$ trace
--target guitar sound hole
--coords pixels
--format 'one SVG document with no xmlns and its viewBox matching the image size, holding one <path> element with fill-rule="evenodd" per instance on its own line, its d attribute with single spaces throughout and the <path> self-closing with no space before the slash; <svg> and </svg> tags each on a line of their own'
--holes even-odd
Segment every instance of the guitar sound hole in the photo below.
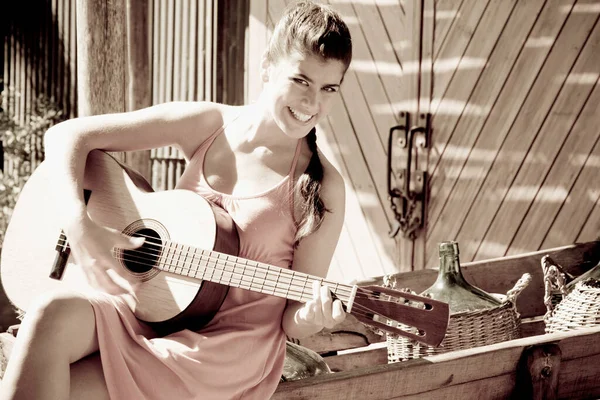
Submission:
<svg viewBox="0 0 600 400">
<path fill-rule="evenodd" d="M 147 272 L 153 268 L 157 264 L 157 260 L 161 253 L 162 249 L 162 241 L 159 235 L 154 229 L 144 228 L 130 235 L 136 237 L 143 237 L 146 239 L 143 245 L 139 248 L 131 250 L 123 250 L 123 262 L 126 268 L 132 272 L 138 274 L 142 274 Z"/>
</svg>

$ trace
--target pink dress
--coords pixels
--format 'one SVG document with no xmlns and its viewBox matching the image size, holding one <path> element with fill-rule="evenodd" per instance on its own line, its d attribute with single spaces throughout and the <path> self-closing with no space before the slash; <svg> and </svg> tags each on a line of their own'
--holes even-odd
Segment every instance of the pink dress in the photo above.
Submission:
<svg viewBox="0 0 600 400">
<path fill-rule="evenodd" d="M 230 288 L 222 307 L 208 325 L 197 332 L 184 330 L 162 338 L 154 337 L 148 327 L 138 321 L 126 305 L 106 295 L 92 300 L 96 318 L 102 364 L 111 399 L 117 400 L 146 399 L 268 399 L 276 389 L 282 373 L 286 350 L 285 335 L 281 327 L 281 319 L 286 303 L 285 299 L 235 288 Z M 240 197 L 220 193 L 212 189 L 205 180 L 203 172 L 204 156 L 218 134 L 224 131 L 223 126 L 201 145 L 193 156 L 178 184 L 178 188 L 191 190 L 224 207 L 237 224 L 240 238 L 240 256 L 288 269 L 292 263 L 294 238 L 296 230 L 292 210 L 293 173 L 299 154 L 299 143 L 288 175 L 275 187 L 254 196 Z"/>
</svg>

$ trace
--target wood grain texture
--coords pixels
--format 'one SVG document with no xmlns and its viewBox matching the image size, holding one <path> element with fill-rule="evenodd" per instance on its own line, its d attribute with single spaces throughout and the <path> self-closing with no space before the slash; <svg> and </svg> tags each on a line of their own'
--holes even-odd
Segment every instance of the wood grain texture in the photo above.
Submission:
<svg viewBox="0 0 600 400">
<path fill-rule="evenodd" d="M 505 108 L 498 108 L 498 113 L 506 112 L 500 120 L 503 128 L 499 130 L 489 126 L 489 135 L 497 135 L 505 137 L 493 154 L 493 163 L 478 190 L 477 196 L 469 208 L 469 212 L 461 222 L 461 228 L 455 239 L 461 244 L 461 257 L 466 261 L 474 259 L 476 253 L 478 259 L 502 256 L 506 248 L 504 243 L 500 243 L 501 251 L 495 251 L 494 243 L 489 242 L 485 249 L 478 251 L 483 238 L 489 230 L 494 217 L 522 164 L 522 160 L 534 138 L 537 131 L 536 127 L 541 126 L 553 104 L 562 86 L 562 81 L 558 81 L 554 78 L 567 75 L 579 54 L 580 50 L 593 28 L 597 17 L 588 13 L 570 14 L 564 26 L 552 22 L 546 23 L 559 35 L 547 56 L 538 59 L 534 54 L 540 51 L 540 47 L 533 48 L 534 59 L 543 62 L 543 66 L 536 77 L 530 89 L 519 96 L 526 95 L 526 99 L 519 108 L 513 97 L 506 98 L 507 104 L 515 105 Z M 566 14 L 563 8 L 558 8 L 558 18 L 564 19 Z M 524 59 L 525 70 L 530 71 L 530 64 Z M 522 83 L 516 79 L 513 83 L 519 87 Z"/>
<path fill-rule="evenodd" d="M 445 126 L 437 124 L 438 118 L 446 122 L 445 127 L 455 133 L 448 143 L 449 147 L 439 160 L 438 168 L 434 171 L 433 160 L 430 166 L 431 177 L 428 216 L 427 247 L 428 251 L 426 266 L 434 266 L 436 255 L 434 250 L 437 243 L 455 236 L 460 226 L 460 222 L 468 211 L 469 197 L 476 195 L 481 175 L 485 176 L 486 169 L 480 166 L 492 161 L 486 156 L 487 150 L 494 147 L 492 141 L 499 141 L 501 136 L 493 125 L 495 120 L 501 118 L 504 108 L 509 106 L 512 95 L 498 96 L 502 90 L 510 90 L 511 82 L 525 77 L 508 78 L 511 73 L 518 70 L 518 59 L 525 59 L 522 50 L 544 1 L 518 2 L 507 21 L 477 81 L 472 82 L 469 86 L 474 85 L 460 115 L 435 116 L 434 124 L 435 134 L 433 138 L 435 154 L 435 144 L 441 139 L 437 133 Z M 520 81 L 519 85 L 515 84 L 514 89 L 520 88 L 525 93 L 527 84 Z M 533 64 L 526 67 L 531 69 L 531 75 L 535 75 Z M 456 87 L 460 89 L 461 80 L 456 80 Z M 482 129 L 485 124 L 490 124 L 491 129 Z M 487 36 L 484 32 L 481 41 Z"/>
<path fill-rule="evenodd" d="M 434 399 L 457 398 L 475 398 L 504 399 L 510 397 L 515 389 L 516 371 L 524 349 L 533 345 L 542 345 L 546 343 L 557 343 L 560 347 L 562 355 L 560 370 L 558 377 L 558 398 L 571 398 L 576 395 L 600 395 L 599 373 L 597 361 L 600 357 L 600 328 L 589 328 L 572 332 L 530 337 L 472 349 L 457 351 L 396 364 L 378 365 L 307 379 L 289 384 L 285 383 L 281 384 L 272 399 L 300 399 L 304 398 L 319 399 L 409 399 L 423 398 Z"/>
</svg>

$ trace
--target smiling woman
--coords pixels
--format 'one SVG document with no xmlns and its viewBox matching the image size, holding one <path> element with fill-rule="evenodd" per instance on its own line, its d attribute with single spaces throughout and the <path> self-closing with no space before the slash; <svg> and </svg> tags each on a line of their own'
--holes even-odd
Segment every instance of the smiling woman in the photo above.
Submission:
<svg viewBox="0 0 600 400">
<path fill-rule="evenodd" d="M 352 46 L 348 28 L 338 15 L 328 7 L 305 1 L 293 3 L 279 23 L 262 61 L 260 79 L 264 80 L 264 89 L 255 105 L 235 106 L 205 102 L 166 103 L 133 112 L 77 118 L 56 125 L 45 134 L 46 162 L 52 182 L 55 209 L 70 247 L 69 263 L 76 263 L 95 291 L 67 290 L 45 293 L 29 305 L 3 381 L 1 397 L 7 399 L 113 398 L 118 399 L 269 398 L 279 383 L 284 363 L 286 336 L 300 338 L 334 326 L 346 318 L 343 305 L 319 279 L 294 289 L 310 295 L 305 303 L 234 287 L 230 288 L 212 320 L 200 329 L 181 329 L 164 336 L 139 320 L 128 306 L 135 282 L 112 253 L 129 256 L 156 245 L 156 240 L 145 240 L 123 234 L 124 229 L 106 224 L 89 210 L 82 194 L 94 174 L 88 172 L 89 155 L 105 151 L 130 151 L 176 145 L 189 161 L 176 188 L 193 196 L 199 195 L 232 218 L 239 236 L 239 251 L 235 256 L 318 277 L 325 277 L 344 221 L 344 183 L 339 173 L 317 149 L 315 126 L 330 110 L 351 59 Z M 139 226 L 157 217 L 138 215 Z M 188 269 L 179 256 L 171 261 Z M 99 197 L 97 189 L 89 201 Z"/>
</svg>

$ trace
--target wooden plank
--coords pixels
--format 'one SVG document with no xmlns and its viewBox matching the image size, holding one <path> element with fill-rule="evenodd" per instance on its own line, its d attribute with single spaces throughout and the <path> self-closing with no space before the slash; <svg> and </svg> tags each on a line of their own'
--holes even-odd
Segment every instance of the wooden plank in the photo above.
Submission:
<svg viewBox="0 0 600 400">
<path fill-rule="evenodd" d="M 450 31 L 454 20 L 458 17 L 463 0 L 437 0 L 435 3 L 435 30 L 434 53 L 434 60 L 437 60 L 439 55 L 440 50 L 443 46 Z"/>
<path fill-rule="evenodd" d="M 405 33 L 407 40 L 407 45 L 401 53 L 401 59 L 403 63 L 403 73 L 401 81 L 401 86 L 407 93 L 403 103 L 404 104 L 403 111 L 411 115 L 416 116 L 418 112 L 419 100 L 419 87 L 421 55 L 422 2 L 412 1 L 404 4 L 404 8 L 406 15 Z M 414 244 L 413 240 L 402 235 L 396 235 L 396 244 L 398 255 L 398 267 L 399 271 L 409 271 L 414 270 Z M 400 163 L 396 165 L 407 165 L 408 160 L 408 156 L 407 152 L 401 152 L 401 156 L 391 161 Z M 402 113 L 399 118 L 405 118 Z M 395 206 L 399 206 L 398 201 Z"/>
<path fill-rule="evenodd" d="M 578 241 L 593 240 L 600 240 L 600 193 L 596 193 L 598 197 L 594 208 L 582 229 L 577 238 Z M 551 237 L 550 233 L 548 237 Z"/>
<path fill-rule="evenodd" d="M 351 353 L 329 357 L 324 357 L 324 360 L 333 372 L 337 372 L 357 370 L 363 368 L 376 365 L 384 365 L 388 363 L 388 356 L 386 347 L 379 348 L 370 350 Z"/>
<path fill-rule="evenodd" d="M 216 8 L 215 0 L 204 0 L 206 9 L 205 10 L 204 26 L 206 43 L 205 41 L 205 75 L 204 79 L 205 85 L 204 99 L 210 101 L 216 101 L 216 87 L 215 83 L 216 77 L 216 59 L 214 54 L 216 49 L 216 34 L 215 19 L 217 11 Z"/>
<path fill-rule="evenodd" d="M 187 95 L 186 100 L 193 101 L 197 99 L 196 90 L 197 86 L 196 79 L 196 75 L 194 72 L 196 68 L 196 59 L 195 55 L 198 47 L 198 23 L 197 19 L 198 13 L 198 2 L 195 0 L 189 0 L 189 14 L 187 19 L 189 19 L 189 43 L 187 63 L 188 74 L 187 83 Z"/>
<path fill-rule="evenodd" d="M 182 31 L 182 16 L 183 2 L 179 1 L 174 3 L 173 18 L 173 24 L 172 28 L 173 32 L 173 40 L 172 75 L 173 79 L 172 90 L 172 100 L 183 100 L 180 90 L 180 83 L 184 81 L 185 76 L 182 70 L 181 54 L 182 50 L 182 37 L 188 33 Z"/>
<path fill-rule="evenodd" d="M 195 61 L 196 69 L 196 75 L 195 100 L 199 101 L 206 100 L 212 100 L 206 97 L 206 86 L 207 84 L 205 76 L 205 72 L 207 60 L 206 53 L 206 41 L 207 43 L 205 20 L 207 18 L 206 13 L 206 0 L 199 0 L 197 8 L 197 30 L 198 34 L 197 36 L 196 57 Z"/>
<path fill-rule="evenodd" d="M 381 83 L 377 86 L 380 90 L 376 93 L 373 92 L 374 88 L 366 87 L 359 81 L 359 74 L 363 79 L 367 79 L 351 66 L 344 79 L 340 92 L 354 131 L 367 164 L 367 168 L 369 172 L 380 203 L 384 205 L 387 198 L 387 186 L 384 180 L 375 178 L 387 176 L 385 164 L 379 161 L 386 159 L 386 153 L 381 143 L 374 143 L 373 137 L 379 137 L 378 129 L 370 113 L 370 103 L 388 102 L 386 96 L 381 90 Z M 353 49 L 355 56 L 370 57 L 359 26 L 349 24 L 353 40 L 353 47 L 355 41 L 359 43 L 358 52 Z M 389 207 L 381 207 L 385 210 L 390 221 L 393 217 Z M 371 79 L 367 84 L 374 85 L 377 80 Z M 363 49 L 359 47 L 362 41 Z M 386 125 L 388 129 L 392 125 Z"/>
<path fill-rule="evenodd" d="M 598 144 L 600 119 L 600 85 L 595 80 L 592 92 L 560 151 L 517 231 L 508 250 L 507 254 L 518 254 L 520 249 L 533 249 L 544 248 L 544 242 L 550 227 L 553 227 L 555 244 L 560 237 L 561 243 L 569 243 L 574 241 L 579 230 L 594 205 L 597 199 L 580 192 L 581 196 L 573 195 L 570 202 L 578 205 L 569 207 L 567 199 L 590 155 L 593 157 L 594 143 L 597 147 L 598 155 L 600 155 L 600 144 Z M 587 189 L 593 192 L 600 192 L 600 182 L 595 174 L 586 181 L 591 184 Z M 559 220 L 554 220 L 560 211 L 565 216 Z M 578 91 L 581 84 L 574 83 Z M 545 131 L 543 141 L 548 140 Z"/>
<path fill-rule="evenodd" d="M 582 170 L 564 202 L 557 217 L 555 218 L 542 243 L 542 247 L 548 244 L 555 243 L 560 240 L 568 238 L 572 240 L 579 240 L 582 238 L 589 237 L 593 239 L 600 239 L 600 215 L 598 212 L 598 202 L 600 198 L 600 184 L 598 178 L 598 169 L 600 157 L 600 141 L 597 140 L 594 146 L 593 144 L 592 152 L 585 162 Z M 592 129 L 597 129 L 597 123 Z"/>
<path fill-rule="evenodd" d="M 447 143 L 441 143 L 445 152 L 441 157 L 434 157 L 429 167 L 431 177 L 430 186 L 430 200 L 428 212 L 428 237 L 427 241 L 428 257 L 427 266 L 432 266 L 437 255 L 432 251 L 438 243 L 453 237 L 461 224 L 446 224 L 447 220 L 461 221 L 460 214 L 467 211 L 463 198 L 473 193 L 453 189 L 460 184 L 459 178 L 470 158 L 475 156 L 477 161 L 481 161 L 475 152 L 474 146 L 488 148 L 485 143 L 477 143 L 480 136 L 485 137 L 486 132 L 482 132 L 481 127 L 488 119 L 500 92 L 518 57 L 544 2 L 539 0 L 528 2 L 517 2 L 515 8 L 506 8 L 503 13 L 504 19 L 500 20 L 493 33 L 489 37 L 498 38 L 496 42 L 488 38 L 488 32 L 483 28 L 473 42 L 489 42 L 488 46 L 475 46 L 466 50 L 470 60 L 485 59 L 487 64 L 477 79 L 456 79 L 451 82 L 448 101 L 452 103 L 456 99 L 465 100 L 458 106 L 460 115 L 445 114 L 434 116 L 434 154 L 443 148 L 438 146 L 439 137 L 438 132 L 447 130 L 455 132 Z M 468 184 L 471 180 L 468 176 L 462 184 Z M 437 168 L 433 163 L 438 160 Z M 501 24 L 507 18 L 506 25 Z M 522 90 L 527 90 L 524 84 Z"/>
<path fill-rule="evenodd" d="M 531 203 L 524 190 L 534 193 L 539 190 L 550 167 L 551 163 L 541 162 L 537 160 L 552 160 L 559 151 L 596 83 L 595 81 L 574 85 L 565 84 L 560 91 L 550 112 L 539 129 L 532 128 L 539 125 L 530 125 L 530 130 L 536 137 L 531 137 L 532 144 L 529 151 L 505 196 L 476 254 L 476 258 L 488 258 L 494 255 L 505 255 Z M 560 82 L 567 80 L 569 76 L 575 76 L 599 69 L 600 61 L 600 27 L 593 31 L 583 48 L 571 72 L 567 75 L 555 75 L 554 80 Z M 530 143 L 521 135 L 521 145 Z M 526 251 L 531 249 L 517 247 L 518 252 Z M 596 15 L 600 14 L 600 8 Z"/>
<path fill-rule="evenodd" d="M 429 184 L 431 201 L 429 205 L 428 219 L 431 227 L 435 224 L 450 192 L 477 136 L 474 132 L 456 130 L 459 120 L 464 124 L 470 119 L 485 116 L 487 110 L 472 98 L 475 88 L 491 84 L 491 90 L 499 90 L 499 80 L 489 80 L 492 76 L 489 70 L 483 67 L 496 64 L 510 69 L 510 64 L 503 62 L 495 50 L 496 46 L 503 50 L 507 49 L 496 45 L 503 31 L 507 23 L 510 24 L 510 18 L 515 5 L 514 1 L 491 0 L 485 11 L 468 47 L 460 61 L 443 97 L 438 100 L 439 104 L 433 106 L 435 111 L 433 121 L 436 133 L 433 142 L 433 152 L 430 162 L 431 179 Z M 527 24 L 524 28 L 519 29 L 514 33 L 517 44 L 527 29 Z M 517 54 L 519 46 L 513 46 L 509 56 Z M 534 8 L 525 10 L 530 14 L 538 3 L 534 3 Z"/>
<path fill-rule="evenodd" d="M 386 238 L 392 216 L 391 210 L 387 205 L 387 187 L 384 181 L 374 178 L 380 176 L 386 176 L 385 165 L 377 161 L 386 158 L 386 150 L 383 144 L 387 139 L 387 134 L 383 133 L 386 139 L 382 139 L 380 135 L 396 123 L 395 117 L 389 114 L 380 114 L 372 108 L 378 104 L 385 104 L 389 102 L 376 70 L 376 65 L 379 60 L 374 59 L 369 50 L 365 36 L 360 28 L 368 22 L 372 22 L 374 5 L 360 7 L 355 11 L 351 4 L 334 3 L 334 7 L 348 21 L 358 21 L 359 24 L 349 22 L 349 28 L 352 34 L 354 58 L 360 60 L 360 67 L 356 68 L 356 61 L 352 64 L 345 78 L 341 91 L 343 101 L 346 106 L 352 127 L 360 147 L 359 152 L 344 154 L 353 158 L 358 154 L 363 153 L 366 161 L 366 172 L 363 176 L 370 181 L 370 185 L 375 187 L 379 198 L 375 202 L 363 203 L 363 211 L 366 215 L 370 228 L 371 242 L 375 241 L 388 257 L 393 257 L 393 241 L 380 240 L 375 238 Z M 388 263 L 386 267 L 380 265 L 362 271 L 367 276 L 377 275 L 377 270 L 390 270 L 393 266 Z M 352 230 L 356 245 L 362 247 L 364 242 L 359 237 L 363 235 L 360 230 Z M 373 137 L 379 137 L 380 141 L 374 142 Z M 370 258 L 367 254 L 360 256 L 365 259 Z M 345 164 L 350 164 L 354 160 L 346 160 Z M 357 192 L 361 189 L 357 186 L 353 186 Z M 364 262 L 363 266 L 368 266 L 370 262 Z M 376 219 L 370 220 L 374 213 Z M 380 26 L 382 20 L 377 19 Z M 363 253 L 361 248 L 358 253 Z"/>
<path fill-rule="evenodd" d="M 367 3 L 367 7 L 356 13 L 362 20 L 361 26 L 373 56 L 376 70 L 382 82 L 388 100 L 372 108 L 374 114 L 393 113 L 396 120 L 403 119 L 400 115 L 401 111 L 416 113 L 418 108 L 418 79 L 420 52 L 420 2 L 408 2 L 381 0 L 375 0 L 374 7 L 372 2 Z M 397 235 L 395 255 L 398 270 L 408 271 L 412 269 L 413 261 L 413 242 Z M 397 151 L 394 155 L 394 165 L 404 165 L 406 161 L 406 154 Z M 387 137 L 391 124 L 388 129 L 380 130 L 380 134 L 385 138 L 385 150 L 387 153 Z M 363 69 L 372 64 L 362 65 Z M 385 200 L 384 207 L 389 208 Z M 395 217 L 389 220 L 394 221 Z M 387 176 L 387 172 L 382 177 Z"/>
<path fill-rule="evenodd" d="M 343 176 L 347 186 L 346 195 L 346 208 L 343 235 L 344 243 L 339 243 L 334 255 L 343 265 L 343 276 L 337 276 L 335 280 L 342 281 L 353 279 L 362 279 L 368 276 L 378 275 L 378 270 L 383 274 L 395 272 L 393 258 L 393 241 L 383 242 L 387 238 L 377 231 L 377 226 L 386 227 L 387 221 L 383 212 L 375 207 L 368 207 L 372 210 L 367 217 L 361 208 L 373 195 L 363 196 L 362 191 L 353 186 L 342 152 L 328 119 L 320 125 L 318 135 L 318 146 L 323 153 Z M 364 269 L 356 262 L 364 258 L 368 264 L 368 270 Z M 361 198 L 365 198 L 365 202 L 361 202 Z M 351 240 L 355 240 L 355 244 L 351 244 Z M 335 275 L 328 275 L 333 279 Z"/>
<path fill-rule="evenodd" d="M 327 140 L 334 140 L 338 143 L 339 153 L 344 159 L 344 163 L 347 173 L 344 177 L 348 186 L 352 187 L 361 204 L 378 204 L 379 200 L 375 194 L 374 185 L 371 177 L 368 173 L 366 161 L 362 157 L 358 157 L 361 153 L 361 149 L 355 136 L 347 112 L 340 100 L 332 108 L 328 118 L 331 128 L 330 133 L 333 133 L 334 137 Z M 378 224 L 373 226 L 374 230 L 373 235 L 380 234 L 388 228 L 387 221 L 382 218 L 382 214 L 381 208 L 375 207 L 363 207 L 366 219 L 371 224 Z M 358 257 L 353 264 L 347 265 L 346 268 L 360 269 L 361 273 L 355 276 L 361 276 L 368 275 L 368 266 L 370 263 L 369 257 L 363 258 L 364 254 L 359 252 Z M 338 248 L 342 251 L 347 248 L 341 243 Z M 361 235 L 360 231 L 350 233 L 354 234 Z M 346 161 L 346 157 L 351 157 L 351 160 Z M 348 220 L 348 225 L 353 220 Z M 355 274 L 348 274 L 351 276 Z"/>
<path fill-rule="evenodd" d="M 454 20 L 450 31 L 434 63 L 434 76 L 436 77 L 433 95 L 432 111 L 438 115 L 438 106 L 443 98 L 448 86 L 453 78 L 456 69 L 450 66 L 457 65 L 472 39 L 472 34 L 476 29 L 487 7 L 490 0 L 483 1 L 479 0 L 464 0 Z M 440 138 L 440 143 L 446 142 L 447 137 Z M 445 135 L 448 133 L 438 132 L 437 135 Z M 438 154 L 444 152 L 441 148 Z"/>
<path fill-rule="evenodd" d="M 596 20 L 596 16 L 589 13 L 570 14 L 564 26 L 562 22 L 567 15 L 562 7 L 550 7 L 547 2 L 543 13 L 530 36 L 533 40 L 518 62 L 490 116 L 490 123 L 484 125 L 484 132 L 497 137 L 497 141 L 489 140 L 492 162 L 481 160 L 476 165 L 483 173 L 476 179 L 478 184 L 477 194 L 470 206 L 467 198 L 461 201 L 462 207 L 469 208 L 468 214 L 460 219 L 463 223 L 455 238 L 461 245 L 461 257 L 466 261 L 473 260 L 482 239 L 489 227 L 492 219 L 520 166 L 523 158 L 523 150 L 533 139 L 535 132 L 531 127 L 541 126 L 563 83 L 554 81 L 555 76 L 564 76 L 569 72 L 580 50 L 580 46 L 588 36 Z M 534 47 L 538 37 L 546 37 L 547 44 Z M 547 52 L 552 40 L 559 32 L 563 32 L 554 41 L 549 54 Z M 528 93 L 520 90 L 521 86 L 532 89 Z M 541 32 L 547 32 L 548 36 L 540 36 Z M 498 253 L 488 257 L 498 257 Z"/>
<path fill-rule="evenodd" d="M 358 399 L 393 399 L 414 396 L 430 398 L 443 398 L 450 393 L 477 393 L 486 388 L 493 396 L 485 398 L 505 398 L 511 395 L 515 385 L 515 372 L 524 349 L 530 346 L 548 343 L 559 343 L 564 359 L 573 361 L 564 361 L 566 371 L 573 370 L 598 357 L 600 350 L 600 327 L 571 332 L 530 337 L 477 348 L 453 352 L 400 363 L 367 367 L 355 370 L 323 375 L 294 382 L 280 384 L 273 399 L 295 399 L 300 398 L 323 399 L 346 399 L 349 395 Z M 559 380 L 562 384 L 559 390 L 567 392 L 578 385 L 578 390 L 593 393 L 600 390 L 600 382 L 584 372 L 578 375 L 580 380 Z M 476 390 L 468 389 L 472 385 L 480 388 Z M 479 387 L 478 381 L 488 382 Z M 597 367 L 588 369 L 598 371 Z"/>
<path fill-rule="evenodd" d="M 152 0 L 152 21 L 151 25 L 152 39 L 151 51 L 153 55 L 152 60 L 152 104 L 155 104 L 159 102 L 160 92 L 159 88 L 160 70 L 160 30 L 160 0 Z M 151 159 L 154 155 L 154 151 L 151 156 Z"/>
<path fill-rule="evenodd" d="M 401 97 L 399 93 L 401 89 L 399 83 L 402 73 L 401 67 L 398 63 L 390 44 L 380 12 L 374 0 L 361 2 L 334 3 L 335 9 L 339 11 L 347 21 L 357 21 L 358 23 L 349 23 L 351 30 L 354 60 L 352 69 L 358 78 L 359 90 L 364 95 L 369 112 L 364 114 L 362 118 L 372 118 L 375 126 L 374 132 L 364 132 L 363 147 L 366 139 L 370 142 L 369 146 L 381 148 L 383 153 L 387 154 L 388 131 L 398 123 L 394 110 L 392 106 L 393 102 Z M 373 133 L 380 139 L 375 142 Z M 361 132 L 357 132 L 357 136 L 361 137 Z M 392 4 L 386 8 L 393 8 Z"/>
<path fill-rule="evenodd" d="M 431 105 L 433 93 L 433 71 L 435 20 L 435 0 L 423 0 L 421 36 L 421 55 L 419 85 L 419 99 L 418 114 L 418 118 L 415 122 L 418 126 L 426 127 L 428 118 L 427 116 L 431 111 Z M 422 269 L 426 268 L 426 235 L 428 224 L 427 220 L 429 197 L 429 176 L 427 175 L 425 180 L 421 182 L 424 192 L 424 202 L 421 206 L 421 210 L 417 210 L 417 213 L 422 213 L 424 217 L 418 216 L 421 220 L 422 228 L 417 231 L 413 247 L 413 269 Z M 414 164 L 418 171 L 428 174 L 429 150 L 431 146 L 431 135 L 428 137 L 420 137 L 415 140 L 414 151 Z M 411 186 L 415 185 L 415 182 L 411 182 Z M 429 143 L 425 142 L 429 139 Z"/>
<path fill-rule="evenodd" d="M 77 68 L 76 45 L 76 12 L 75 1 L 71 0 L 69 7 L 70 16 L 69 47 L 69 75 L 70 83 L 69 92 L 68 111 L 67 118 L 74 118 L 76 115 L 76 107 L 77 99 L 76 95 L 77 89 L 76 72 Z M 37 68 L 42 67 L 39 64 Z"/>
<path fill-rule="evenodd" d="M 165 78 L 164 101 L 167 102 L 173 100 L 174 62 L 174 45 L 175 47 L 174 38 L 175 34 L 174 23 L 175 2 L 169 1 L 166 6 L 166 8 L 162 10 L 165 14 L 166 44 L 165 50 L 164 69 Z"/>
</svg>

